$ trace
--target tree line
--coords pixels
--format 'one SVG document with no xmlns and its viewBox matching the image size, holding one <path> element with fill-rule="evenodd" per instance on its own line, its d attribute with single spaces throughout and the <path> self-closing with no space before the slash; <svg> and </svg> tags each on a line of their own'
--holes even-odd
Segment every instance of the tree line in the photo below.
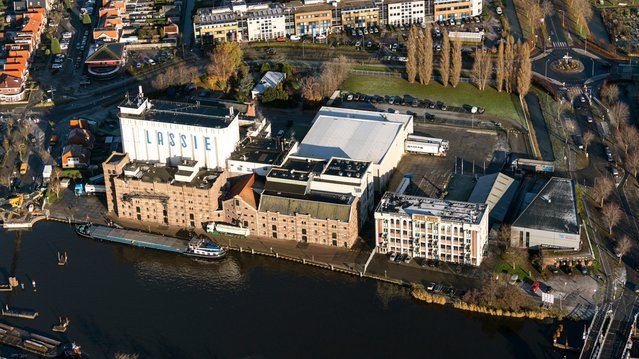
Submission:
<svg viewBox="0 0 639 359">
<path fill-rule="evenodd" d="M 516 92 L 522 98 L 527 94 L 531 86 L 532 74 L 532 64 L 530 58 L 530 48 L 528 42 L 516 42 L 510 34 L 507 38 L 501 41 L 497 50 L 497 58 L 495 62 L 492 56 L 480 49 L 475 52 L 470 78 L 479 90 L 484 90 L 494 77 L 494 84 L 498 92 L 504 91 L 508 93 Z M 418 82 L 425 85 L 429 83 L 434 70 L 433 51 L 433 40 L 430 24 L 422 30 L 415 26 L 411 27 L 408 37 L 406 70 L 408 82 L 413 83 Z M 461 38 L 457 37 L 452 41 L 452 48 L 448 32 L 444 29 L 442 33 L 442 40 L 441 51 L 438 65 L 441 84 L 445 87 L 449 85 L 455 88 L 461 82 L 462 66 L 462 43 Z"/>
</svg>

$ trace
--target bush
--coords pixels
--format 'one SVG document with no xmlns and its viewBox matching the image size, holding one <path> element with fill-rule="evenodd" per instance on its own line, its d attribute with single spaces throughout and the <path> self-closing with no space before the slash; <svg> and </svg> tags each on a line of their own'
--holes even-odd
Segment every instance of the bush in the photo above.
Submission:
<svg viewBox="0 0 639 359">
<path fill-rule="evenodd" d="M 47 48 L 45 51 L 45 56 L 50 56 L 51 52 L 50 49 Z"/>
<path fill-rule="evenodd" d="M 92 22 L 90 16 L 88 14 L 84 14 L 82 18 L 82 21 L 83 25 L 91 25 Z"/>
<path fill-rule="evenodd" d="M 56 55 L 61 53 L 61 49 L 59 41 L 57 38 L 53 38 L 51 41 L 51 54 L 52 52 L 55 56 Z"/>
<path fill-rule="evenodd" d="M 262 75 L 271 70 L 270 65 L 268 62 L 266 62 L 261 65 L 260 71 Z"/>
</svg>

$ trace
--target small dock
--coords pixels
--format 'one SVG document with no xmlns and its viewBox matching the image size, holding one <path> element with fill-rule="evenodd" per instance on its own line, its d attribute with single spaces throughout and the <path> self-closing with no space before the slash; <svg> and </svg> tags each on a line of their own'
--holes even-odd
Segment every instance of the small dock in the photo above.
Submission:
<svg viewBox="0 0 639 359">
<path fill-rule="evenodd" d="M 91 238 L 135 246 L 179 253 L 185 253 L 188 247 L 188 240 L 183 240 L 171 237 L 124 229 L 108 227 L 99 225 L 89 224 L 76 226 L 76 230 L 79 235 Z"/>
<path fill-rule="evenodd" d="M 66 332 L 67 329 L 70 322 L 69 318 L 65 317 L 60 317 L 59 320 L 58 324 L 54 325 L 53 324 L 52 331 L 57 332 L 62 332 L 62 333 Z"/>
<path fill-rule="evenodd" d="M 8 305 L 5 305 L 1 310 L 1 312 L 2 316 L 7 317 L 13 317 L 18 318 L 29 319 L 33 320 L 40 314 L 36 311 L 26 310 L 13 309 L 8 307 Z"/>
<path fill-rule="evenodd" d="M 2 344 L 16 348 L 41 356 L 53 357 L 60 353 L 61 342 L 50 338 L 31 333 L 25 330 L 2 323 L 0 323 L 0 344 Z"/>
<path fill-rule="evenodd" d="M 13 287 L 9 284 L 0 284 L 0 292 L 3 292 L 12 291 Z"/>
</svg>

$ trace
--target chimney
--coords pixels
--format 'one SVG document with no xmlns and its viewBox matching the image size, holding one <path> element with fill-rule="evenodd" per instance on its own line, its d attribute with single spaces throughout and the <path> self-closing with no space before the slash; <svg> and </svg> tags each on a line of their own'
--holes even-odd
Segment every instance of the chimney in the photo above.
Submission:
<svg viewBox="0 0 639 359">
<path fill-rule="evenodd" d="M 229 109 L 229 113 L 231 117 L 231 119 L 234 115 L 234 109 L 232 105 Z"/>
<path fill-rule="evenodd" d="M 139 92 L 138 96 L 141 98 L 145 97 L 144 96 L 142 88 L 142 85 L 139 85 Z"/>
</svg>

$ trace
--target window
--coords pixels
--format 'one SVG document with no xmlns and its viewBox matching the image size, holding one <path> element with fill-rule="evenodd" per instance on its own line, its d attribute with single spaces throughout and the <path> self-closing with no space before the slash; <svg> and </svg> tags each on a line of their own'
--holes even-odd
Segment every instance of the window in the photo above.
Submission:
<svg viewBox="0 0 639 359">
<path fill-rule="evenodd" d="M 303 235 L 307 234 L 306 229 L 302 229 L 302 233 Z"/>
<path fill-rule="evenodd" d="M 272 225 L 272 230 L 275 231 L 277 230 L 277 226 L 276 225 Z"/>
<path fill-rule="evenodd" d="M 337 234 L 334 232 L 331 234 L 332 238 L 332 239 L 336 239 L 337 238 Z"/>
<path fill-rule="evenodd" d="M 277 239 L 277 233 L 276 232 L 272 232 L 272 238 Z"/>
</svg>

